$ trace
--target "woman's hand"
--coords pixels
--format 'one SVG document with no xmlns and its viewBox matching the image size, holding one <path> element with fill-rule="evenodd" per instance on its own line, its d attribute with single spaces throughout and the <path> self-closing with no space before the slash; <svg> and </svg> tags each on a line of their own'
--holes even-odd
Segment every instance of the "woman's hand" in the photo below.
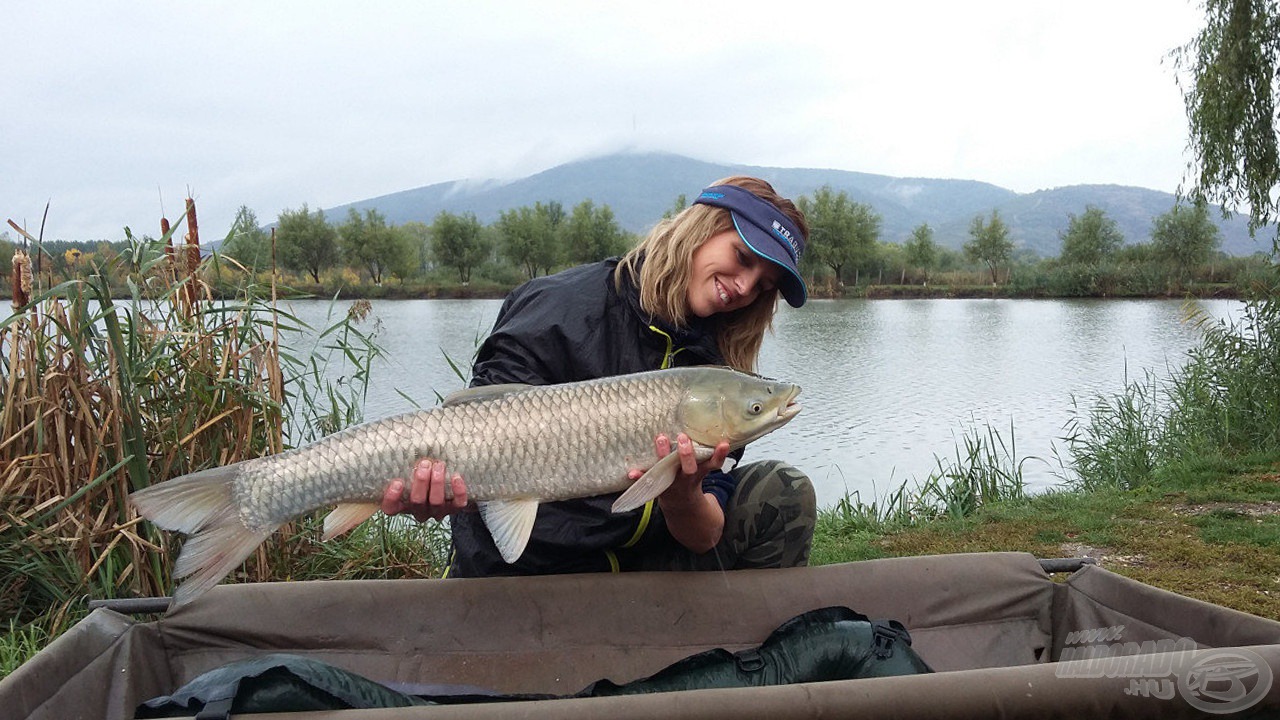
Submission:
<svg viewBox="0 0 1280 720">
<path fill-rule="evenodd" d="M 714 495 L 702 492 L 702 481 L 709 471 L 720 469 L 729 452 L 729 444 L 723 441 L 715 447 L 710 458 L 699 463 L 691 440 L 685 433 L 677 435 L 675 450 L 680 457 L 680 466 L 673 484 L 657 498 L 668 529 L 676 540 L 695 553 L 708 552 L 718 543 L 723 531 L 724 514 Z M 655 451 L 660 459 L 672 451 L 670 439 L 660 434 L 655 441 Z"/>
<path fill-rule="evenodd" d="M 399 478 L 393 479 L 388 485 L 381 503 L 383 513 L 389 515 L 410 513 L 419 523 L 429 518 L 440 520 L 467 507 L 468 501 L 466 486 L 460 474 L 454 473 L 448 480 L 451 497 L 446 497 L 446 470 L 444 461 L 423 458 L 419 461 L 413 470 L 407 499 L 404 492 L 405 481 Z"/>
</svg>

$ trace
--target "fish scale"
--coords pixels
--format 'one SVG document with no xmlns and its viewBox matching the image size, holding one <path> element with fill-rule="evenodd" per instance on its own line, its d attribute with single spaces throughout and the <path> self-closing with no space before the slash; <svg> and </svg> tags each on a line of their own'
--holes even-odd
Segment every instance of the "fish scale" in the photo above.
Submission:
<svg viewBox="0 0 1280 720">
<path fill-rule="evenodd" d="M 674 482 L 680 460 L 674 453 L 660 460 L 653 447 L 656 436 L 686 433 L 694 440 L 699 460 L 711 455 L 711 447 L 725 440 L 735 449 L 783 425 L 800 411 L 793 402 L 799 387 L 722 368 L 697 367 L 665 370 L 550 386 L 495 386 L 470 389 L 449 397 L 442 406 L 363 424 L 276 455 L 196 472 L 137 491 L 129 497 L 139 514 L 164 528 L 189 534 L 174 570 L 175 577 L 189 577 L 175 595 L 175 605 L 185 603 L 217 583 L 283 523 L 314 509 L 338 505 L 325 521 L 326 538 L 351 528 L 376 511 L 390 478 L 406 476 L 420 458 L 435 458 L 465 479 L 469 499 L 477 504 L 505 561 L 515 562 L 529 539 L 538 503 L 624 491 L 614 505 L 615 512 L 631 509 L 657 496 Z M 631 471 L 644 472 L 638 481 L 630 477 Z"/>
</svg>

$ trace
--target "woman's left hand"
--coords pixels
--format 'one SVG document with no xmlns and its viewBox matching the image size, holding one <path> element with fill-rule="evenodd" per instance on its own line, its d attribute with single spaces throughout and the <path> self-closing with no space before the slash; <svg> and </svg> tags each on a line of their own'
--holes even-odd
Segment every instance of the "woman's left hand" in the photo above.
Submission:
<svg viewBox="0 0 1280 720">
<path fill-rule="evenodd" d="M 702 481 L 708 473 L 721 468 L 729 452 L 730 445 L 726 440 L 721 442 L 714 448 L 711 457 L 699 464 L 692 441 L 684 432 L 677 436 L 675 450 L 680 458 L 680 469 L 673 484 L 664 494 L 690 501 L 702 501 Z M 670 439 L 665 435 L 659 435 L 655 441 L 655 451 L 660 459 L 672 451 Z"/>
<path fill-rule="evenodd" d="M 658 501 L 664 515 L 668 529 L 676 540 L 689 549 L 697 553 L 707 552 L 715 546 L 723 532 L 724 516 L 715 496 L 702 492 L 702 481 L 709 472 L 720 469 L 730 450 L 728 442 L 723 441 L 716 446 L 708 460 L 698 463 L 692 440 L 683 432 L 677 436 L 675 449 L 680 459 L 680 466 L 672 485 L 658 497 Z M 672 451 L 671 440 L 665 435 L 659 435 L 655 440 L 655 452 L 659 458 L 665 457 Z M 637 479 L 643 474 L 639 471 L 631 471 L 631 479 Z"/>
<path fill-rule="evenodd" d="M 708 473 L 721 468 L 730 451 L 730 447 L 727 441 L 722 441 L 714 448 L 711 456 L 703 462 L 698 462 L 692 440 L 685 433 L 680 433 L 677 437 L 676 449 L 680 457 L 680 469 L 672 485 L 664 494 L 684 495 L 688 499 L 693 499 L 695 492 L 700 496 L 702 481 Z M 655 440 L 655 453 L 660 460 L 672 451 L 670 439 L 664 434 L 659 434 Z M 629 472 L 630 479 L 634 481 L 643 476 L 644 470 L 634 469 Z"/>
</svg>

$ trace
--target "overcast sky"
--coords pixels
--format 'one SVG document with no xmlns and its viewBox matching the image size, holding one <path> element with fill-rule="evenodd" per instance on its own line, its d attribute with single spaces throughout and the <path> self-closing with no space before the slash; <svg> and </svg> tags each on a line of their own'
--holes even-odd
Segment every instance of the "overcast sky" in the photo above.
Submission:
<svg viewBox="0 0 1280 720">
<path fill-rule="evenodd" d="M 662 150 L 713 161 L 783 167 L 822 167 L 903 176 L 978 179 L 1020 192 L 1081 183 L 1112 183 L 1175 191 L 1185 169 L 1185 118 L 1169 51 L 1191 39 L 1203 19 L 1197 5 L 1181 0 L 954 2 L 586 2 L 24 2 L 0 0 L 0 97 L 0 216 L 36 228 L 46 203 L 51 202 L 45 238 L 121 240 L 126 224 L 137 233 L 157 234 L 159 215 L 177 216 L 188 189 L 196 196 L 204 241 L 222 236 L 240 205 L 249 205 L 264 223 L 304 203 L 321 208 L 447 180 L 520 177 L 575 159 L 622 150 Z"/>
</svg>

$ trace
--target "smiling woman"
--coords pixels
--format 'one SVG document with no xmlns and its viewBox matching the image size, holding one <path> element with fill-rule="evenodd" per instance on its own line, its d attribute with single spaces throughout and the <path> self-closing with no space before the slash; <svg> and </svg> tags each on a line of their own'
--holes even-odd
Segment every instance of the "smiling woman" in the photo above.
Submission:
<svg viewBox="0 0 1280 720">
<path fill-rule="evenodd" d="M 642 243 L 624 257 L 616 274 L 620 282 L 624 273 L 639 287 L 639 302 L 644 311 L 679 327 L 689 321 L 689 315 L 711 321 L 710 330 L 727 365 L 746 371 L 754 370 L 765 330 L 771 325 L 779 290 L 793 308 L 802 306 L 808 295 L 797 267 L 809 233 L 805 217 L 793 202 L 779 195 L 769 183 L 754 177 L 736 176 L 721 180 L 704 190 L 690 207 L 676 217 L 657 226 Z M 756 288 L 757 277 L 741 278 L 753 281 L 750 285 L 736 283 L 741 270 L 757 264 L 765 277 L 765 288 Z M 740 296 L 747 289 L 755 295 L 750 301 L 727 307 L 720 293 Z M 721 257 L 717 250 L 725 241 L 735 250 L 732 257 Z M 744 247 L 763 260 L 758 263 L 736 253 Z"/>
<path fill-rule="evenodd" d="M 807 298 L 797 266 L 808 229 L 802 213 L 764 181 L 749 177 L 728 177 L 703 190 L 692 206 L 660 224 L 625 257 L 583 266 L 528 282 L 507 296 L 492 332 L 478 352 L 471 384 L 561 384 L 679 366 L 728 365 L 747 372 L 755 369 L 765 331 L 771 324 L 779 295 L 798 308 Z M 727 438 L 691 437 L 683 432 L 672 438 L 662 433 L 653 439 L 656 458 L 678 457 L 678 474 L 668 489 L 641 507 L 614 513 L 615 494 L 541 504 L 524 555 L 506 563 L 485 523 L 474 513 L 459 512 L 468 504 L 466 478 L 437 459 L 422 459 L 408 480 L 391 480 L 381 506 L 388 515 L 407 511 L 419 519 L 452 517 L 453 555 L 450 576 L 532 574 L 639 569 L 722 569 L 805 565 L 816 515 L 814 492 L 809 479 L 789 464 L 768 460 L 721 469 L 731 448 Z"/>
</svg>

